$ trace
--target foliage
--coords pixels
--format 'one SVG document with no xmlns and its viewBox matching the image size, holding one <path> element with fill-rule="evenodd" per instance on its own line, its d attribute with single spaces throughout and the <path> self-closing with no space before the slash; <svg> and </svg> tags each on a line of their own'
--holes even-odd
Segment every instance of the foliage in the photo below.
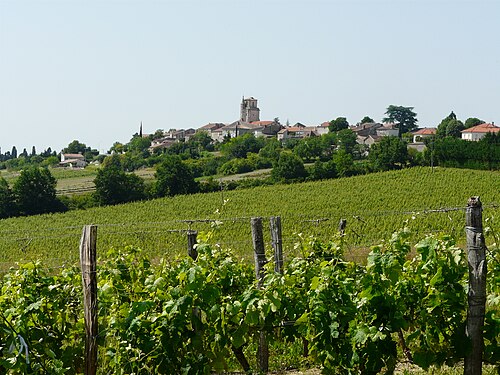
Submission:
<svg viewBox="0 0 500 375">
<path fill-rule="evenodd" d="M 260 149 L 264 147 L 265 143 L 264 138 L 257 138 L 252 134 L 248 133 L 241 136 L 236 137 L 232 138 L 227 142 L 221 145 L 221 152 L 226 156 L 230 158 L 246 158 L 248 153 L 258 153 Z"/>
<path fill-rule="evenodd" d="M 500 202 L 500 190 L 491 187 L 500 185 L 500 172 L 457 169 L 417 167 L 387 172 L 366 174 L 347 178 L 318 181 L 290 185 L 256 186 L 247 190 L 230 191 L 238 187 L 236 183 L 220 183 L 216 179 L 214 193 L 184 195 L 79 211 L 70 211 L 62 214 L 3 219 L 0 240 L 0 266 L 8 267 L 9 262 L 40 257 L 51 259 L 56 255 L 52 249 L 57 249 L 57 258 L 77 259 L 76 249 L 82 226 L 91 223 L 103 224 L 98 238 L 104 248 L 120 245 L 125 242 L 142 248 L 150 254 L 164 254 L 170 258 L 176 251 L 185 251 L 185 236 L 169 230 L 186 230 L 187 224 L 181 220 L 213 219 L 213 212 L 219 209 L 222 201 L 229 199 L 221 218 L 225 223 L 218 232 L 222 243 L 229 243 L 247 259 L 253 258 L 252 248 L 247 244 L 249 224 L 243 219 L 233 223 L 232 218 L 259 216 L 281 216 L 287 222 L 283 227 L 283 237 L 291 240 L 283 245 L 294 255 L 292 243 L 299 233 L 309 233 L 325 241 L 338 231 L 336 223 L 342 217 L 349 221 L 344 239 L 352 245 L 354 255 L 385 237 L 403 220 L 410 219 L 415 233 L 442 231 L 454 236 L 459 242 L 464 242 L 463 212 L 433 213 L 424 210 L 448 207 L 463 207 L 470 195 L 479 195 L 484 203 L 484 216 L 493 215 L 497 210 L 491 205 Z M 210 229 L 210 223 L 194 222 L 191 229 L 202 231 Z M 315 222 L 308 219 L 328 218 L 330 220 Z M 124 230 L 116 230 L 116 224 L 124 225 Z M 416 186 L 426 186 L 417 190 Z"/>
<path fill-rule="evenodd" d="M 430 152 L 433 152 L 435 165 L 480 169 L 500 169 L 500 136 L 496 134 L 487 134 L 484 138 L 475 142 L 449 137 L 441 139 L 437 139 L 430 144 L 424 154 L 428 162 L 430 158 Z"/>
<path fill-rule="evenodd" d="M 399 137 L 401 138 L 402 134 L 410 131 L 416 128 L 417 126 L 416 124 L 418 121 L 416 117 L 416 113 L 413 112 L 414 107 L 406 107 L 393 105 L 389 105 L 385 113 L 387 117 L 383 118 L 382 122 L 391 122 L 396 124 L 399 130 Z"/>
<path fill-rule="evenodd" d="M 293 153 L 284 151 L 280 155 L 278 162 L 274 165 L 271 174 L 273 179 L 277 181 L 290 181 L 303 179 L 307 176 L 307 172 L 301 159 Z"/>
<path fill-rule="evenodd" d="M 479 119 L 474 117 L 470 117 L 472 118 L 469 118 L 465 121 L 464 126 L 465 129 L 468 129 L 475 126 L 485 123 L 485 121 Z"/>
<path fill-rule="evenodd" d="M 111 158 L 107 158 L 107 163 L 98 170 L 96 178 L 94 179 L 95 189 L 94 196 L 98 204 L 107 205 L 111 205 L 145 199 L 145 191 L 144 180 L 135 174 L 127 173 L 121 168 L 120 158 L 114 154 Z"/>
<path fill-rule="evenodd" d="M 447 236 L 428 236 L 418 242 L 413 253 L 408 228 L 394 233 L 390 239 L 372 248 L 365 265 L 345 260 L 344 238 L 337 236 L 325 243 L 302 236 L 294 246 L 299 256 L 288 259 L 282 274 L 276 273 L 272 261 L 265 266 L 266 273 L 257 289 L 253 267 L 237 258 L 233 251 L 208 244 L 217 234 L 218 228 L 199 235 L 201 243 L 197 245 L 198 259 L 182 257 L 173 262 L 163 261 L 153 262 L 140 250 L 131 246 L 112 248 L 98 262 L 99 369 L 102 373 L 125 374 L 205 374 L 238 370 L 233 354 L 250 357 L 261 332 L 265 332 L 271 347 L 307 342 L 309 351 L 308 360 L 311 365 L 320 367 L 325 374 L 348 373 L 377 374 L 381 372 L 392 373 L 402 353 L 423 369 L 461 361 L 467 348 L 465 334 L 467 261 L 464 252 Z M 81 304 L 81 279 L 77 269 L 70 267 L 59 270 L 46 270 L 38 263 L 28 263 L 6 273 L 0 281 L 0 372 L 16 374 L 73 374 L 82 372 L 84 332 Z M 488 290 L 486 337 L 486 356 L 498 364 L 492 344 L 496 343 L 500 326 L 493 301 L 498 301 L 498 267 L 494 267 Z"/>
<path fill-rule="evenodd" d="M 461 131 L 465 129 L 464 124 L 459 120 L 457 118 L 453 111 L 447 117 L 443 119 L 439 125 L 438 124 L 436 135 L 439 137 L 445 137 L 449 136 L 459 138 L 461 137 Z"/>
<path fill-rule="evenodd" d="M 344 117 L 339 117 L 335 119 L 330 121 L 329 127 L 329 131 L 332 132 L 336 132 L 341 130 L 346 129 L 349 127 L 349 124 L 346 118 Z"/>
<path fill-rule="evenodd" d="M 14 198 L 11 190 L 7 182 L 4 178 L 0 177 L 0 219 L 6 218 L 14 215 L 15 213 Z"/>
<path fill-rule="evenodd" d="M 14 183 L 12 190 L 15 199 L 18 212 L 22 215 L 33 215 L 52 212 L 56 212 L 64 210 L 56 196 L 56 180 L 47 168 L 41 168 L 32 166 L 22 170 L 18 178 Z"/>
<path fill-rule="evenodd" d="M 372 145 L 369 152 L 369 160 L 374 170 L 380 171 L 384 171 L 401 168 L 405 165 L 408 159 L 408 153 L 406 143 L 399 138 L 390 136 L 388 137 L 384 137 L 378 142 Z"/>
<path fill-rule="evenodd" d="M 157 166 L 155 175 L 156 179 L 154 187 L 154 192 L 157 197 L 170 196 L 181 194 L 188 194 L 196 192 L 198 188 L 197 183 L 195 182 L 193 173 L 189 167 L 183 162 L 179 156 L 171 155 L 166 158 L 162 163 Z"/>
<path fill-rule="evenodd" d="M 374 123 L 374 120 L 368 116 L 365 116 L 360 122 L 360 124 L 370 123 Z"/>
</svg>

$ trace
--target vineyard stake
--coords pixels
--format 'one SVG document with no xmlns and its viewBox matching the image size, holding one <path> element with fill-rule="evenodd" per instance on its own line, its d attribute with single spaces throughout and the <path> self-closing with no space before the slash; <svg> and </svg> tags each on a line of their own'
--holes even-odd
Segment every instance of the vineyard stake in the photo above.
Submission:
<svg viewBox="0 0 500 375">
<path fill-rule="evenodd" d="M 252 236 L 254 251 L 256 277 L 258 281 L 257 287 L 261 288 L 264 276 L 265 276 L 265 270 L 264 266 L 267 262 L 265 254 L 262 219 L 260 216 L 256 218 L 251 218 Z M 261 331 L 259 336 L 258 355 L 257 353 L 258 358 L 259 370 L 265 373 L 268 371 L 269 355 L 269 350 L 265 332 Z"/>
<path fill-rule="evenodd" d="M 197 242 L 197 231 L 192 230 L 188 230 L 187 233 L 187 239 L 188 255 L 194 260 L 196 260 L 198 255 L 196 248 L 195 250 L 195 245 Z"/>
<path fill-rule="evenodd" d="M 277 216 L 278 217 L 270 217 L 270 227 L 272 243 L 272 246 L 274 250 L 274 262 L 275 262 L 274 266 L 275 272 L 283 274 L 283 255 L 282 238 L 282 234 L 281 217 Z"/>
<path fill-rule="evenodd" d="M 471 345 L 471 351 L 465 356 L 464 367 L 464 375 L 477 375 L 482 374 L 482 358 L 484 343 L 482 334 L 484 324 L 486 297 L 486 276 L 487 272 L 486 249 L 483 233 L 482 220 L 482 205 L 479 197 L 471 197 L 468 201 L 466 212 L 466 235 L 468 259 L 469 271 L 468 294 L 468 304 L 466 328 L 466 336 L 470 339 Z"/>
<path fill-rule="evenodd" d="M 85 342 L 85 375 L 95 375 L 97 371 L 97 347 L 98 325 L 98 312 L 97 289 L 96 260 L 96 251 L 97 229 L 97 225 L 86 225 L 83 229 L 80 245 L 80 261 L 82 277 L 84 300 L 84 318 L 86 335 Z"/>
</svg>

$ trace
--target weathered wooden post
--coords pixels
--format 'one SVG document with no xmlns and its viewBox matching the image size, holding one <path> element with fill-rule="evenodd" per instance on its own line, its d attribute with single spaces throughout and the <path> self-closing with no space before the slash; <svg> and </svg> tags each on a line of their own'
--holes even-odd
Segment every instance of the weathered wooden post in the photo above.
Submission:
<svg viewBox="0 0 500 375">
<path fill-rule="evenodd" d="M 482 206 L 479 197 L 471 197 L 468 201 L 466 212 L 466 235 L 468 259 L 469 271 L 468 294 L 468 304 L 466 328 L 466 336 L 470 339 L 471 345 L 471 351 L 466 355 L 464 365 L 464 375 L 475 375 L 482 374 L 482 357 L 484 344 L 483 337 L 486 297 L 486 278 L 487 272 L 486 249 L 482 225 Z"/>
<path fill-rule="evenodd" d="M 86 335 L 85 342 L 85 364 L 84 375 L 95 375 L 97 371 L 97 350 L 98 322 L 98 305 L 97 296 L 96 251 L 97 229 L 97 225 L 89 225 L 84 226 L 80 244 L 80 261 L 82 277 L 84 300 L 84 318 Z"/>
<path fill-rule="evenodd" d="M 270 217 L 270 227 L 272 243 L 272 246 L 274 250 L 274 270 L 278 273 L 283 274 L 283 255 L 282 236 L 282 232 L 281 219 L 278 215 L 278 217 Z"/>
<path fill-rule="evenodd" d="M 267 262 L 264 243 L 262 219 L 261 217 L 251 218 L 252 236 L 254 250 L 255 264 L 256 277 L 258 281 L 258 288 L 262 287 L 262 282 L 265 275 L 265 270 L 264 266 Z M 269 350 L 267 341 L 265 331 L 261 331 L 260 333 L 258 349 L 258 362 L 260 371 L 266 373 L 269 367 Z"/>
<path fill-rule="evenodd" d="M 195 245 L 197 242 L 197 231 L 192 230 L 188 230 L 187 233 L 187 241 L 188 255 L 194 260 L 196 260 L 198 255 Z"/>
</svg>

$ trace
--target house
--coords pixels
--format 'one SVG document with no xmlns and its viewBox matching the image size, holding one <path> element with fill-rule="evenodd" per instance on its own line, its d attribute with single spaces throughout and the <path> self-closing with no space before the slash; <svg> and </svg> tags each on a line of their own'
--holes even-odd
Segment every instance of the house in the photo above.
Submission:
<svg viewBox="0 0 500 375">
<path fill-rule="evenodd" d="M 83 155 L 79 153 L 77 154 L 67 154 L 61 153 L 61 160 L 59 164 L 59 166 L 63 167 L 74 168 L 84 168 L 87 164 Z"/>
<path fill-rule="evenodd" d="M 366 123 L 359 125 L 351 127 L 350 128 L 357 136 L 358 137 L 362 137 L 362 138 L 366 137 L 370 135 L 372 136 L 376 136 L 377 134 L 377 129 L 382 127 L 383 125 L 382 124 L 373 122 L 374 123 Z"/>
<path fill-rule="evenodd" d="M 381 137 L 384 136 L 399 136 L 399 129 L 396 124 L 392 123 L 384 123 L 384 125 L 376 129 L 376 131 L 377 135 Z"/>
<path fill-rule="evenodd" d="M 413 138 L 413 143 L 422 143 L 425 138 L 430 138 L 436 135 L 437 129 L 435 128 L 421 128 L 412 132 Z"/>
<path fill-rule="evenodd" d="M 277 133 L 277 140 L 284 141 L 288 139 L 301 139 L 320 135 L 316 131 L 316 127 L 307 127 L 303 124 L 297 123 L 296 125 L 282 129 Z"/>
<path fill-rule="evenodd" d="M 500 134 L 500 128 L 492 123 L 485 123 L 463 130 L 461 133 L 461 138 L 465 140 L 473 141 L 477 141 L 483 138 L 487 133 L 493 133 Z"/>
<path fill-rule="evenodd" d="M 168 137 L 164 137 L 162 138 L 156 139 L 152 141 L 150 148 L 149 146 L 149 151 L 152 152 L 159 150 L 162 150 L 171 146 L 175 143 L 180 142 L 177 139 Z"/>
<path fill-rule="evenodd" d="M 268 137 L 273 137 L 277 135 L 277 134 L 283 127 L 278 121 L 274 120 L 272 121 L 254 121 L 249 124 L 253 125 L 260 126 L 260 129 L 255 129 L 253 134 L 257 137 L 261 136 Z"/>
<path fill-rule="evenodd" d="M 329 133 L 329 127 L 330 123 L 328 122 L 324 122 L 317 126 L 316 129 L 316 133 L 321 136 L 322 135 Z"/>
</svg>

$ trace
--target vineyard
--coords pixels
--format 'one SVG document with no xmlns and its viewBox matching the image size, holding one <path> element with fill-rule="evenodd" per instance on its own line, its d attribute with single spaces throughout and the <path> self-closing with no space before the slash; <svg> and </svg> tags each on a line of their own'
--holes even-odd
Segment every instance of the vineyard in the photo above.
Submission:
<svg viewBox="0 0 500 375">
<path fill-rule="evenodd" d="M 208 231 L 216 222 L 221 223 L 217 240 L 220 245 L 232 249 L 247 260 L 252 258 L 249 218 L 253 216 L 281 216 L 283 221 L 284 243 L 287 256 L 297 255 L 293 246 L 301 236 L 313 236 L 326 242 L 336 233 L 340 218 L 347 221 L 345 233 L 346 257 L 351 260 L 363 261 L 372 245 L 389 236 L 407 220 L 415 239 L 429 233 L 447 233 L 460 243 L 464 240 L 463 208 L 467 196 L 479 195 L 484 203 L 485 218 L 497 214 L 500 200 L 500 173 L 496 172 L 453 169 L 412 168 L 405 170 L 300 184 L 281 185 L 168 198 L 57 214 L 2 220 L 0 228 L 0 270 L 6 270 L 16 262 L 42 259 L 45 264 L 59 265 L 65 262 L 73 263 L 78 259 L 77 249 L 82 226 L 90 223 L 99 225 L 99 249 L 128 245 L 139 247 L 152 258 L 172 258 L 185 251 L 187 230 Z"/>
<path fill-rule="evenodd" d="M 464 250 L 456 246 L 450 236 L 427 236 L 414 244 L 408 240 L 413 237 L 407 228 L 395 233 L 387 241 L 371 249 L 365 265 L 345 260 L 343 237 L 337 236 L 327 243 L 308 238 L 294 244 L 297 256 L 285 262 L 282 272 L 276 272 L 273 261 L 265 263 L 263 277 L 257 286 L 253 266 L 228 249 L 209 243 L 219 236 L 216 228 L 200 238 L 197 260 L 181 255 L 173 261 L 155 261 L 136 247 L 116 247 L 103 254 L 96 269 L 99 330 L 94 338 L 98 346 L 98 374 L 208 374 L 213 372 L 258 371 L 259 365 L 255 354 L 264 350 L 270 355 L 270 370 L 316 366 L 328 374 L 361 374 L 393 373 L 397 362 L 412 363 L 425 370 L 431 366 L 452 365 L 462 361 L 469 347 L 465 334 L 465 320 L 467 300 L 467 262 Z M 49 269 L 37 262 L 22 265 L 6 273 L 0 282 L 0 374 L 75 374 L 83 372 L 85 331 L 83 323 L 81 273 L 76 266 Z M 487 306 L 484 333 L 485 345 L 484 358 L 487 363 L 500 364 L 500 252 L 490 245 Z M 498 236 L 490 230 L 490 239 L 498 243 Z M 262 346 L 263 336 L 267 344 Z"/>
</svg>

